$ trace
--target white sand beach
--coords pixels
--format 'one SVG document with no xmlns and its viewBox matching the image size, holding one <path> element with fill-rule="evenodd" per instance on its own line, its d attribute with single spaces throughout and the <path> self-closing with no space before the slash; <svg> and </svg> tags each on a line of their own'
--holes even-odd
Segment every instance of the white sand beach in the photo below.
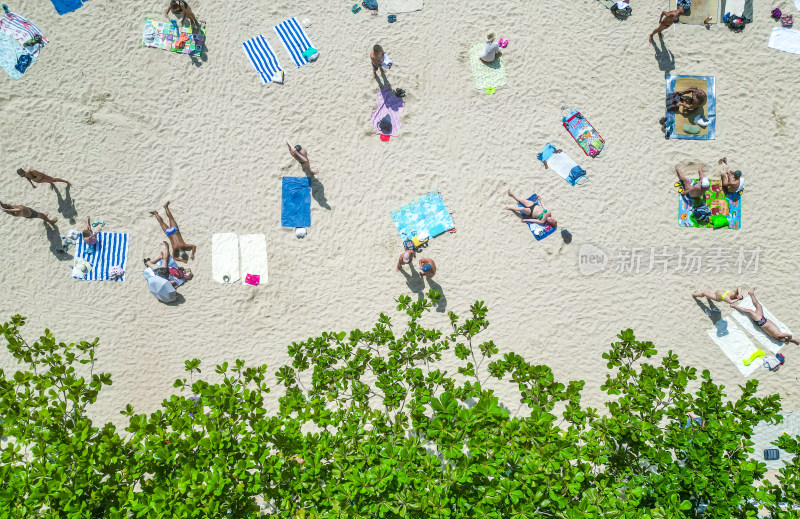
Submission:
<svg viewBox="0 0 800 519">
<path fill-rule="evenodd" d="M 796 209 L 800 186 L 793 176 L 800 130 L 800 56 L 768 49 L 773 6 L 798 15 L 788 0 L 757 4 L 753 22 L 738 35 L 721 26 L 675 25 L 664 32 L 664 41 L 675 62 L 646 41 L 665 4 L 632 0 L 633 16 L 619 22 L 598 2 L 469 2 L 430 0 L 420 12 L 399 14 L 395 24 L 365 11 L 352 15 L 346 3 L 191 0 L 196 16 L 207 23 L 206 51 L 200 59 L 140 46 L 142 27 L 148 16 L 165 20 L 166 1 L 114 2 L 91 0 L 75 12 L 60 17 L 49 2 L 14 0 L 8 7 L 40 26 L 50 42 L 21 80 L 1 77 L 0 200 L 58 216 L 58 237 L 88 218 L 105 221 L 104 231 L 130 234 L 127 280 L 122 283 L 71 279 L 71 260 L 56 257 L 43 222 L 0 215 L 0 316 L 27 315 L 26 337 L 33 340 L 47 327 L 63 342 L 100 338 L 98 370 L 112 373 L 114 382 L 97 403 L 98 419 L 120 421 L 118 411 L 130 402 L 141 412 L 155 410 L 191 357 L 202 359 L 205 367 L 239 358 L 277 368 L 287 361 L 287 344 L 328 331 L 370 327 L 383 311 L 402 324 L 393 302 L 398 295 L 419 293 L 424 283 L 417 277 L 409 283 L 394 268 L 403 245 L 389 213 L 430 191 L 440 191 L 458 230 L 433 239 L 418 257 L 434 258 L 445 302 L 426 321 L 447 328 L 447 310 L 465 316 L 472 301 L 483 300 L 490 309 L 488 337 L 502 349 L 551 366 L 560 380 L 585 379 L 584 404 L 601 406 L 606 368 L 601 355 L 624 327 L 698 369 L 706 369 L 733 394 L 746 380 L 707 335 L 712 323 L 690 296 L 691 292 L 756 286 L 760 301 L 791 330 L 800 335 Z M 703 162 L 719 179 L 717 160 L 723 156 L 746 177 L 741 230 L 679 228 L 675 164 L 685 161 Z M 665 140 L 657 122 L 664 115 L 665 73 L 716 78 L 716 140 Z M 149 212 L 161 208 L 168 200 L 185 240 L 198 246 L 196 259 L 188 263 L 196 277 L 180 289 L 184 303 L 170 306 L 153 299 L 141 274 L 143 258 L 156 256 L 164 235 Z M 211 239 L 219 232 L 266 235 L 270 280 L 261 286 L 223 285 L 212 280 Z M 281 228 L 281 177 L 304 175 L 286 148 L 285 139 L 305 146 L 325 193 L 315 189 L 307 238 L 297 240 L 293 229 Z M 384 144 L 369 126 L 378 86 L 372 77 L 368 53 L 379 42 L 395 62 L 387 75 L 392 87 L 407 91 L 400 133 Z M 503 55 L 508 83 L 489 96 L 474 87 L 467 50 L 490 29 L 510 42 Z M 518 217 L 506 210 L 509 189 L 526 197 L 537 192 L 573 240 L 566 245 L 558 233 L 537 242 Z M 297 69 L 271 27 L 292 16 L 312 21 L 306 32 L 320 53 L 319 61 Z M 267 37 L 286 71 L 285 84 L 262 84 L 242 49 L 242 42 L 261 33 Z M 781 393 L 785 410 L 800 406 L 796 366 L 800 348 L 787 345 L 787 365 L 779 372 L 755 371 L 762 391 Z M 607 148 L 597 160 L 587 157 L 561 125 L 561 106 L 579 109 L 607 141 Z M 587 170 L 588 184 L 575 188 L 541 165 L 535 155 L 549 142 L 562 149 Z M 14 172 L 29 167 L 70 181 L 74 211 L 44 184 L 34 189 Z M 591 244 L 608 256 L 607 270 L 586 276 L 579 267 L 579 255 L 592 252 Z M 696 269 L 678 269 L 678 248 L 695 248 L 703 263 Z M 618 272 L 619 259 L 635 248 L 641 256 L 639 271 Z M 758 250 L 758 265 L 735 265 L 740 250 Z M 650 269 L 651 250 L 665 251 L 668 264 Z M 516 388 L 503 388 L 500 396 L 514 403 Z M 15 368 L 4 350 L 0 367 Z M 709 272 L 708 256 L 726 259 L 713 265 Z"/>
</svg>

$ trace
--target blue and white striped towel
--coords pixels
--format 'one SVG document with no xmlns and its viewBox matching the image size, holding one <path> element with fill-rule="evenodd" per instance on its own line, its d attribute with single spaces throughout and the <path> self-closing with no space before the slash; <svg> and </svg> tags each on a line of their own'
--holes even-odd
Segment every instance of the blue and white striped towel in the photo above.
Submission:
<svg viewBox="0 0 800 519">
<path fill-rule="evenodd" d="M 305 50 L 313 46 L 307 36 L 299 24 L 296 18 L 291 18 L 274 27 L 276 33 L 288 51 L 297 67 L 300 67 L 310 62 L 302 55 Z"/>
<path fill-rule="evenodd" d="M 82 239 L 78 239 L 76 256 L 84 259 L 92 264 L 92 269 L 86 277 L 87 281 L 101 280 L 124 281 L 125 275 L 119 278 L 113 279 L 109 277 L 109 271 L 112 266 L 120 266 L 124 271 L 126 268 L 128 253 L 128 234 L 122 233 L 101 232 L 97 234 L 97 242 L 94 246 L 94 252 L 90 253 L 86 252 L 88 247 Z"/>
<path fill-rule="evenodd" d="M 276 72 L 283 70 L 282 69 L 279 62 L 267 40 L 263 35 L 259 35 L 243 43 L 244 50 L 253 65 L 262 79 L 263 83 L 269 83 Z"/>
</svg>

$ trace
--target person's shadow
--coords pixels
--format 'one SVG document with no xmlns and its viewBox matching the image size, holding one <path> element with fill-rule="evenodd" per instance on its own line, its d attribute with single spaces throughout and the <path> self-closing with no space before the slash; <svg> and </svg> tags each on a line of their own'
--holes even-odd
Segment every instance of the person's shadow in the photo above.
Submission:
<svg viewBox="0 0 800 519">
<path fill-rule="evenodd" d="M 434 304 L 437 312 L 444 312 L 447 304 L 447 300 L 442 289 L 442 287 L 431 279 L 428 279 L 428 283 L 431 289 L 437 291 L 440 295 L 440 297 Z"/>
<path fill-rule="evenodd" d="M 712 323 L 717 327 L 718 335 L 719 336 L 727 335 L 727 322 L 722 319 L 721 310 L 710 300 L 706 299 L 708 306 L 703 303 L 700 298 L 694 298 L 696 303 L 710 319 Z"/>
<path fill-rule="evenodd" d="M 308 175 L 311 190 L 311 194 L 315 201 L 317 201 L 320 206 L 328 210 L 332 209 L 331 208 L 327 201 L 324 191 L 324 185 L 317 179 L 315 175 Z"/>
<path fill-rule="evenodd" d="M 58 204 L 58 212 L 65 218 L 69 220 L 70 224 L 75 224 L 76 220 L 77 212 L 73 198 L 71 197 L 70 186 L 66 186 L 65 191 L 64 198 L 57 187 L 53 189 L 56 195 Z"/>
<path fill-rule="evenodd" d="M 675 69 L 675 61 L 673 53 L 667 49 L 663 38 L 659 37 L 661 47 L 660 50 L 654 39 L 651 43 L 655 51 L 655 59 L 657 60 L 660 70 L 664 72 L 665 76 L 669 75 L 671 71 Z"/>
<path fill-rule="evenodd" d="M 392 88 L 391 84 L 388 79 L 386 75 L 385 70 L 381 70 L 380 75 L 375 78 L 378 84 L 380 90 L 383 90 L 387 89 L 391 90 Z"/>
<path fill-rule="evenodd" d="M 189 55 L 192 63 L 195 67 L 201 67 L 204 63 L 208 61 L 207 50 L 207 46 L 204 40 L 204 42 L 199 58 L 196 55 L 192 54 Z"/>
<path fill-rule="evenodd" d="M 60 261 L 66 261 L 74 259 L 74 256 L 69 253 L 65 248 L 65 244 L 64 243 L 57 225 L 44 222 L 51 253 Z"/>
<path fill-rule="evenodd" d="M 416 271 L 412 265 L 410 265 L 410 273 L 406 272 L 405 267 L 401 267 L 400 271 L 406 279 L 407 287 L 414 293 L 418 295 L 420 301 L 424 298 L 424 291 L 425 285 L 424 280 Z"/>
</svg>

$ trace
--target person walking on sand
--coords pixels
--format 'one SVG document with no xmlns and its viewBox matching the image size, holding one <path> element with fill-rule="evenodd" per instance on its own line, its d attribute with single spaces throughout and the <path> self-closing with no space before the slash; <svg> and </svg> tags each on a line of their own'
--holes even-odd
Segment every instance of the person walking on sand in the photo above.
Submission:
<svg viewBox="0 0 800 519">
<path fill-rule="evenodd" d="M 373 70 L 373 77 L 377 80 L 377 72 L 379 69 L 384 76 L 386 71 L 382 65 L 384 59 L 385 52 L 380 45 L 376 44 L 373 48 L 369 55 L 371 62 Z"/>
<path fill-rule="evenodd" d="M 166 236 L 169 238 L 173 248 L 174 260 L 186 262 L 181 256 L 181 253 L 186 250 L 190 250 L 191 254 L 190 259 L 195 260 L 196 245 L 187 244 L 183 239 L 177 224 L 168 206 L 171 202 L 167 201 L 163 206 L 169 221 L 169 228 L 164 222 L 156 210 L 149 213 L 154 215 Z"/>
<path fill-rule="evenodd" d="M 535 202 L 530 200 L 524 199 L 514 194 L 509 189 L 508 195 L 524 206 L 522 207 L 506 207 L 506 209 L 515 213 L 523 213 L 523 222 L 528 223 L 538 223 L 542 225 L 549 225 L 554 228 L 557 227 L 557 221 L 553 216 L 552 211 L 544 207 L 542 197 L 537 197 Z"/>
<path fill-rule="evenodd" d="M 660 38 L 663 38 L 662 31 L 679 21 L 680 16 L 684 14 L 684 9 L 679 6 L 676 10 L 670 11 L 662 11 L 659 21 L 659 25 L 649 36 L 649 42 L 652 43 L 654 34 L 658 34 Z"/>
<path fill-rule="evenodd" d="M 721 177 L 721 181 L 724 189 L 727 193 L 736 193 L 742 190 L 744 185 L 744 179 L 740 170 L 732 171 L 727 166 L 727 159 L 724 157 L 717 162 L 720 164 L 725 164 L 725 169 L 720 173 Z"/>
<path fill-rule="evenodd" d="M 18 176 L 27 179 L 33 188 L 38 187 L 33 183 L 49 183 L 51 188 L 54 189 L 54 182 L 61 182 L 66 183 L 69 188 L 72 183 L 60 178 L 55 178 L 33 169 L 26 170 L 20 167 L 17 171 Z"/>
<path fill-rule="evenodd" d="M 199 26 L 200 24 L 196 18 L 188 4 L 185 0 L 171 0 L 168 8 L 164 15 L 169 18 L 170 14 L 171 13 L 177 17 L 178 15 L 182 16 L 182 23 L 189 19 L 190 23 L 195 26 Z"/>
<path fill-rule="evenodd" d="M 675 166 L 675 170 L 679 179 L 679 184 L 682 184 L 684 190 L 683 194 L 690 198 L 704 200 L 705 191 L 710 188 L 710 181 L 705 176 L 702 170 L 702 165 L 699 169 L 699 183 L 692 185 L 692 180 L 688 178 L 679 170 L 678 166 Z"/>
<path fill-rule="evenodd" d="M 286 142 L 290 152 L 290 155 L 298 161 L 301 165 L 304 171 L 307 175 L 316 176 L 319 172 L 311 169 L 309 160 L 307 150 L 300 145 L 292 146 L 288 140 Z"/>
<path fill-rule="evenodd" d="M 0 202 L 0 210 L 5 213 L 17 217 L 22 217 L 30 219 L 40 218 L 47 224 L 54 225 L 57 221 L 57 219 L 49 219 L 47 214 L 38 212 L 28 207 L 21 205 L 12 205 Z"/>
<path fill-rule="evenodd" d="M 693 293 L 692 298 L 700 298 L 704 297 L 712 301 L 732 303 L 743 299 L 743 295 L 741 293 L 741 288 L 737 288 L 734 290 L 723 291 L 719 290 L 714 293 L 710 292 Z"/>
<path fill-rule="evenodd" d="M 419 261 L 420 273 L 421 277 L 429 280 L 435 275 L 436 271 L 436 266 L 433 260 L 425 258 L 421 258 Z"/>
<path fill-rule="evenodd" d="M 491 64 L 498 57 L 502 55 L 500 48 L 499 43 L 495 41 L 496 36 L 495 33 L 490 31 L 486 36 L 486 40 L 484 49 L 479 57 L 480 61 L 487 64 Z"/>
<path fill-rule="evenodd" d="M 755 310 L 744 309 L 732 303 L 730 307 L 748 316 L 754 321 L 755 325 L 761 328 L 767 335 L 776 340 L 782 342 L 791 342 L 800 345 L 800 341 L 793 339 L 791 334 L 781 332 L 777 325 L 765 317 L 763 311 L 763 307 L 756 298 L 754 294 L 755 287 L 748 292 Z"/>
<path fill-rule="evenodd" d="M 396 270 L 399 271 L 403 266 L 407 265 L 412 266 L 412 260 L 415 258 L 416 254 L 413 248 L 405 251 L 401 254 L 399 258 L 396 266 Z"/>
</svg>

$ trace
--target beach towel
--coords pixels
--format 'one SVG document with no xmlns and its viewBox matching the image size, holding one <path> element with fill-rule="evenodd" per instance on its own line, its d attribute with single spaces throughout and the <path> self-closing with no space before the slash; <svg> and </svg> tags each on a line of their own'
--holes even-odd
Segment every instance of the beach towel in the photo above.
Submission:
<svg viewBox="0 0 800 519">
<path fill-rule="evenodd" d="M 720 180 L 714 179 L 709 179 L 711 186 L 705 193 L 704 203 L 709 207 L 712 216 L 717 215 L 723 215 L 727 217 L 729 223 L 728 227 L 732 229 L 741 229 L 741 196 L 737 193 L 729 193 L 725 192 Z M 679 217 L 678 224 L 682 227 L 714 227 L 710 221 L 698 222 L 692 215 L 692 210 L 695 205 L 700 205 L 700 201 L 696 202 L 683 194 L 679 194 Z M 696 185 L 699 179 L 691 179 L 692 185 Z"/>
<path fill-rule="evenodd" d="M 710 23 L 714 24 L 720 22 L 720 0 L 693 0 L 688 15 L 685 14 L 680 17 L 680 23 L 686 24 L 703 25 L 704 20 L 708 17 L 713 17 Z M 674 10 L 678 7 L 676 0 L 668 0 L 668 10 Z"/>
<path fill-rule="evenodd" d="M 679 113 L 676 111 L 666 110 L 666 125 L 668 129 L 670 138 L 697 140 L 710 140 L 715 139 L 716 102 L 715 97 L 715 78 L 710 76 L 671 76 L 666 77 L 666 98 L 670 97 L 673 92 L 686 90 L 691 87 L 695 87 L 707 92 L 707 101 L 701 109 L 694 110 L 688 114 Z M 702 128 L 698 134 L 687 133 L 683 128 L 685 124 L 694 125 L 694 118 L 701 114 L 711 122 L 707 128 Z"/>
<path fill-rule="evenodd" d="M 763 365 L 762 359 L 757 359 L 748 366 L 744 365 L 743 360 L 751 357 L 758 349 L 743 331 L 738 327 L 729 319 L 721 319 L 715 323 L 715 327 L 706 331 L 712 340 L 733 363 L 744 377 L 748 377 Z"/>
<path fill-rule="evenodd" d="M 756 326 L 750 317 L 737 311 L 732 308 L 732 314 L 735 320 L 747 331 L 762 345 L 762 349 L 768 350 L 774 353 L 779 353 L 786 343 L 781 342 L 771 338 L 760 327 Z M 776 324 L 782 333 L 792 333 L 787 326 L 778 320 L 762 303 L 763 314 L 768 319 Z M 744 309 L 755 310 L 749 295 L 745 295 L 743 300 L 737 304 Z"/>
<path fill-rule="evenodd" d="M 537 241 L 541 240 L 545 238 L 556 231 L 556 228 L 548 224 L 544 225 L 534 222 L 524 222 L 528 227 Z M 528 200 L 538 203 L 538 194 L 533 194 Z M 530 218 L 529 216 L 519 212 L 520 216 L 523 218 Z M 517 206 L 524 207 L 519 201 Z"/>
<path fill-rule="evenodd" d="M 493 93 L 494 89 L 506 85 L 506 75 L 504 65 L 503 56 L 498 57 L 491 63 L 485 63 L 480 60 L 480 56 L 484 49 L 486 43 L 473 43 L 469 50 L 469 57 L 471 69 L 476 88 L 485 91 L 489 90 Z"/>
<path fill-rule="evenodd" d="M 112 266 L 118 266 L 126 271 L 128 252 L 129 238 L 128 234 L 124 233 L 101 232 L 96 234 L 97 242 L 93 247 L 93 252 L 89 252 L 89 248 L 82 238 L 78 240 L 76 248 L 76 257 L 81 258 L 92 264 L 92 268 L 86 277 L 85 281 L 125 281 L 125 275 L 118 278 L 110 278 L 109 271 Z"/>
<path fill-rule="evenodd" d="M 447 209 L 439 192 L 430 192 L 417 199 L 391 212 L 392 219 L 403 241 L 417 239 L 421 241 L 435 237 L 455 228 L 451 215 Z"/>
<path fill-rule="evenodd" d="M 310 182 L 308 177 L 283 177 L 282 184 L 281 223 L 282 227 L 310 227 L 311 223 L 310 196 Z"/>
<path fill-rule="evenodd" d="M 794 456 L 772 444 L 781 436 L 785 433 L 793 439 L 800 434 L 800 411 L 789 411 L 783 410 L 779 413 L 784 417 L 780 423 L 772 424 L 762 421 L 757 424 L 753 429 L 753 433 L 750 439 L 753 443 L 752 448 L 754 452 L 750 455 L 752 459 L 761 463 L 765 463 L 768 470 L 778 470 L 784 467 L 784 464 L 790 463 Z M 775 460 L 764 460 L 764 452 L 767 449 L 779 449 L 779 459 Z"/>
<path fill-rule="evenodd" d="M 233 233 L 219 233 L 212 235 L 212 279 L 220 283 L 227 284 L 234 283 L 240 279 L 240 273 L 239 266 L 240 262 L 239 249 L 239 240 L 237 235 Z"/>
<path fill-rule="evenodd" d="M 555 153 L 557 148 L 548 143 L 542 151 L 537 156 L 540 161 L 547 162 L 548 168 L 556 173 L 573 186 L 577 185 L 581 185 L 587 182 L 586 171 L 582 168 L 570 157 L 565 152 Z"/>
<path fill-rule="evenodd" d="M 146 47 L 157 48 L 173 52 L 191 55 L 201 55 L 206 33 L 205 28 L 200 28 L 188 26 L 179 26 L 179 31 L 175 29 L 171 22 L 166 22 L 147 18 L 143 30 L 141 44 Z M 188 38 L 182 48 L 175 48 L 174 44 L 184 33 Z"/>
<path fill-rule="evenodd" d="M 379 126 L 380 121 L 388 114 L 392 124 L 392 129 L 389 135 L 396 136 L 402 127 L 399 115 L 404 109 L 404 100 L 394 95 L 392 89 L 383 89 L 376 95 L 377 107 L 372 113 L 371 118 L 371 123 L 377 134 L 383 134 Z"/>
<path fill-rule="evenodd" d="M 422 10 L 424 6 L 424 0 L 378 0 L 378 8 L 379 14 L 383 15 L 407 13 Z"/>
<path fill-rule="evenodd" d="M 274 74 L 282 70 L 279 62 L 272 49 L 269 43 L 263 35 L 258 35 L 242 44 L 245 52 L 248 58 L 258 73 L 263 83 L 267 83 L 271 82 Z"/>
<path fill-rule="evenodd" d="M 247 274 L 251 274 L 260 276 L 260 284 L 266 284 L 268 280 L 268 267 L 267 246 L 265 236 L 262 234 L 239 235 L 239 244 L 241 263 L 241 268 L 240 270 L 244 284 L 244 280 Z"/>
<path fill-rule="evenodd" d="M 772 29 L 767 47 L 782 51 L 795 54 L 800 54 L 800 31 L 792 29 L 779 27 L 776 27 Z"/>
<path fill-rule="evenodd" d="M 43 35 L 41 30 L 32 22 L 14 13 L 9 13 L 4 16 L 0 15 L 0 32 L 10 36 L 22 45 L 38 35 L 43 42 L 25 47 L 28 53 L 32 55 L 34 59 L 38 57 L 40 51 L 48 42 L 47 38 Z"/>
<path fill-rule="evenodd" d="M 594 158 L 600 155 L 605 146 L 605 142 L 598 132 L 578 110 L 572 110 L 562 107 L 562 124 L 581 148 L 587 156 Z"/>
<path fill-rule="evenodd" d="M 179 287 L 186 282 L 186 279 L 177 278 L 169 274 L 169 281 L 175 282 Z M 155 275 L 152 268 L 148 267 L 142 271 L 143 277 L 148 278 Z M 168 266 L 168 268 L 180 268 L 176 262 L 174 257 L 170 256 Z M 159 259 L 155 264 L 159 267 L 163 265 L 163 260 Z"/>
<path fill-rule="evenodd" d="M 313 46 L 295 17 L 291 18 L 274 27 L 275 32 L 292 58 L 298 68 L 309 63 L 309 60 L 302 53 Z"/>
<path fill-rule="evenodd" d="M 0 32 L 0 66 L 12 79 L 19 79 L 23 74 L 16 67 L 20 57 L 25 56 L 30 56 L 23 46 L 12 37 L 7 34 Z"/>
<path fill-rule="evenodd" d="M 753 4 L 752 0 L 721 0 L 720 5 L 720 16 L 722 20 L 728 14 L 735 16 L 740 16 L 748 21 L 748 23 L 752 21 L 753 17 Z"/>
<path fill-rule="evenodd" d="M 82 0 L 51 0 L 55 8 L 59 15 L 63 15 L 74 11 L 83 6 Z"/>
</svg>

